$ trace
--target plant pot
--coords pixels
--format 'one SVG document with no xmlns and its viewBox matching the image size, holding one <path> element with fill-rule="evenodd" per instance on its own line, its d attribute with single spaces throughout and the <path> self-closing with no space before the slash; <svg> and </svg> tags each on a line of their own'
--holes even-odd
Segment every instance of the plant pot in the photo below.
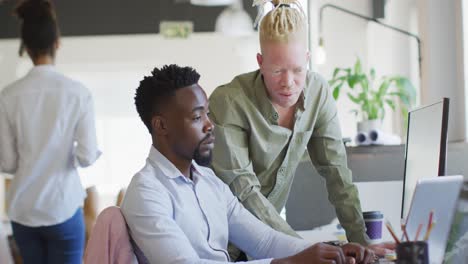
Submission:
<svg viewBox="0 0 468 264">
<path fill-rule="evenodd" d="M 376 120 L 367 120 L 361 121 L 357 123 L 357 133 L 365 132 L 366 133 L 372 130 L 376 130 L 380 129 L 382 125 L 382 121 L 378 119 L 374 119 Z"/>
</svg>

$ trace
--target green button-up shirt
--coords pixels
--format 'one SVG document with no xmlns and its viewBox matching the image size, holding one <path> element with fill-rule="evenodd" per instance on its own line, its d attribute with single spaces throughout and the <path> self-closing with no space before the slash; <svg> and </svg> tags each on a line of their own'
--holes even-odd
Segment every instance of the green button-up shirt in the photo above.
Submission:
<svg viewBox="0 0 468 264">
<path fill-rule="evenodd" d="M 352 182 L 352 175 L 347 166 L 346 152 L 343 144 L 335 102 L 330 93 L 328 83 L 316 73 L 309 72 L 300 102 L 295 114 L 295 121 L 293 130 L 277 125 L 279 116 L 268 97 L 260 71 L 253 72 L 237 76 L 231 82 L 216 89 L 209 98 L 211 117 L 215 125 L 215 143 L 212 166 L 217 175 L 228 185 L 244 206 L 262 221 L 277 230 L 291 235 L 298 236 L 290 226 L 279 216 L 279 211 L 285 206 L 296 169 L 306 148 L 317 171 L 325 178 L 330 202 L 335 206 L 338 217 L 350 241 L 368 244 L 357 189 Z"/>
</svg>

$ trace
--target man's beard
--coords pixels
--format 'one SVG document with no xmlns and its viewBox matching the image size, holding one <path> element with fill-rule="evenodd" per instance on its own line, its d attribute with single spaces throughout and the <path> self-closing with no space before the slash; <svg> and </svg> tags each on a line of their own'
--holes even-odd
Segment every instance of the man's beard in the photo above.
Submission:
<svg viewBox="0 0 468 264">
<path fill-rule="evenodd" d="M 210 150 L 208 155 L 204 156 L 202 155 L 200 151 L 200 147 L 206 139 L 208 139 L 211 135 L 212 134 L 208 134 L 205 138 L 201 140 L 194 152 L 193 157 L 196 163 L 202 166 L 208 166 L 211 164 L 212 158 L 212 150 Z"/>
</svg>

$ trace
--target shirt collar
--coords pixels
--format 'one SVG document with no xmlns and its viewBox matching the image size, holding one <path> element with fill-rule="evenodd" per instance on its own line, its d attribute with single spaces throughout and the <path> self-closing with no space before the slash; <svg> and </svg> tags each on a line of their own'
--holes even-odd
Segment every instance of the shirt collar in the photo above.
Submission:
<svg viewBox="0 0 468 264">
<path fill-rule="evenodd" d="M 300 95 L 298 101 L 298 111 L 303 112 L 305 109 L 305 104 L 306 100 L 304 99 L 306 98 L 305 91 L 303 90 Z"/>
<path fill-rule="evenodd" d="M 55 72 L 57 71 L 55 65 L 51 64 L 43 64 L 39 65 L 35 65 L 29 72 L 31 74 L 39 73 L 51 72 Z"/>
<path fill-rule="evenodd" d="M 181 173 L 179 169 L 160 152 L 152 145 L 150 151 L 148 158 L 153 164 L 155 167 L 159 168 L 166 177 L 173 179 L 180 177 L 182 177 L 187 180 L 191 181 Z M 201 175 L 201 171 L 199 165 L 194 161 L 192 161 L 191 169 L 193 176 L 194 180 L 197 178 L 195 174 Z"/>
<path fill-rule="evenodd" d="M 276 121 L 278 120 L 278 114 L 273 105 L 267 93 L 266 87 L 260 70 L 257 70 L 257 73 L 254 82 L 255 95 L 260 111 L 266 119 L 267 118 Z M 297 109 L 300 113 L 305 110 L 306 94 L 306 89 L 309 83 L 309 75 L 308 73 L 305 82 L 305 86 L 298 100 L 299 106 Z"/>
</svg>

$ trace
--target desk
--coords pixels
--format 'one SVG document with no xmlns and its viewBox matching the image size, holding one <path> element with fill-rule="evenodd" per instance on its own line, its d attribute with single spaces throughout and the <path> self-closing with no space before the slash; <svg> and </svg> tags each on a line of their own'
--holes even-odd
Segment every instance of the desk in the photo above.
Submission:
<svg viewBox="0 0 468 264">
<path fill-rule="evenodd" d="M 389 181 L 387 182 L 382 181 L 378 182 L 359 182 L 355 183 L 358 189 L 361 202 L 362 211 L 381 211 L 386 219 L 392 224 L 397 233 L 400 231 L 400 217 L 401 203 L 402 181 Z M 292 208 L 286 208 L 286 212 L 287 220 L 295 230 L 306 230 L 304 234 L 308 237 L 317 235 L 326 239 L 316 241 L 337 240 L 336 236 L 332 233 L 338 231 L 331 227 L 327 229 L 327 233 L 323 234 L 324 227 L 331 223 L 336 216 L 318 227 L 315 227 L 307 221 L 309 221 L 316 225 L 316 218 L 321 218 L 322 211 L 313 207 L 320 207 L 319 202 L 314 199 L 314 204 L 304 203 L 296 207 L 292 214 L 289 210 Z M 384 225 L 383 241 L 394 241 Z M 326 192 L 321 197 L 317 197 L 317 199 L 327 200 Z M 323 201 L 323 203 L 329 206 L 333 209 L 328 201 Z M 306 210 L 304 204 L 311 209 Z M 301 214 L 296 210 L 301 208 Z M 312 226 L 312 228 L 307 228 L 308 226 Z M 305 226 L 306 228 L 300 228 Z M 330 234 L 332 237 L 330 240 Z"/>
<path fill-rule="evenodd" d="M 338 221 L 339 220 L 335 219 L 330 224 L 310 230 L 297 230 L 296 232 L 304 239 L 313 243 L 317 243 L 326 241 L 341 240 L 345 240 L 344 234 L 344 230 L 336 228 Z M 385 227 L 385 225 L 383 225 L 382 235 L 382 239 L 375 243 L 382 242 L 393 241 L 392 237 L 388 231 Z M 400 235 L 402 234 L 397 234 Z"/>
</svg>

